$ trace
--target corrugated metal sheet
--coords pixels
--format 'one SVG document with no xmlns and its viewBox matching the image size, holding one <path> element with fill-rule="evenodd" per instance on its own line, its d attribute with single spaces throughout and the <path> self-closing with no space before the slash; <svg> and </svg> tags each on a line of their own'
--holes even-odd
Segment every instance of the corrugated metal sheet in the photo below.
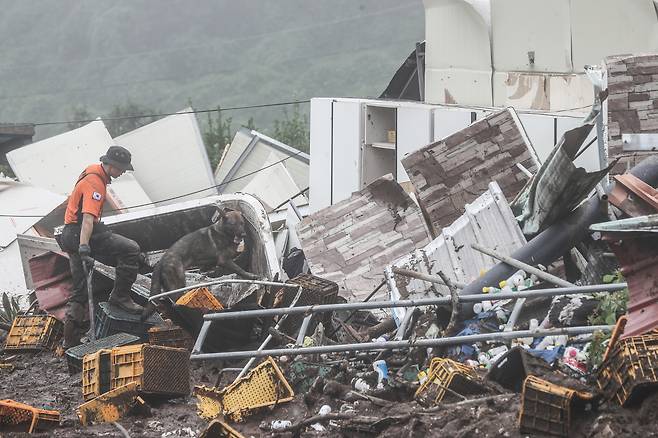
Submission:
<svg viewBox="0 0 658 438">
<path fill-rule="evenodd" d="M 364 298 L 379 285 L 383 278 L 384 267 L 388 264 L 414 249 L 423 246 L 429 242 L 429 234 L 419 209 L 390 174 L 375 181 L 359 192 L 354 192 L 350 198 L 314 213 L 304 219 L 297 227 L 297 232 L 311 271 L 315 275 L 338 283 L 341 289 L 341 294 L 347 298 L 356 301 Z"/>
<path fill-rule="evenodd" d="M 572 162 L 592 129 L 593 125 L 584 125 L 566 132 L 531 181 L 513 202 L 512 207 L 522 225 L 523 232 L 527 235 L 532 235 L 541 231 L 567 215 L 590 193 L 611 167 L 595 172 L 587 172 L 582 168 L 577 168 Z"/>
<path fill-rule="evenodd" d="M 420 206 L 431 222 L 435 235 L 439 235 L 441 228 L 450 224 L 464 212 L 463 206 L 473 201 L 486 190 L 490 181 L 497 181 L 505 195 L 511 199 L 526 185 L 528 178 L 516 165 L 521 164 L 531 172 L 536 172 L 538 165 L 538 157 L 524 132 L 514 109 L 508 108 L 490 115 L 453 134 L 438 142 L 434 143 L 406 156 L 402 162 L 417 192 Z"/>
<path fill-rule="evenodd" d="M 486 192 L 481 195 L 472 203 L 465 206 L 466 212 L 448 227 L 443 228 L 441 235 L 425 246 L 397 260 L 385 269 L 391 299 L 426 298 L 442 295 L 450 295 L 447 287 L 394 274 L 391 268 L 396 267 L 436 276 L 438 271 L 442 271 L 450 279 L 464 283 L 469 283 L 480 275 L 482 271 L 494 266 L 498 261 L 471 248 L 470 243 L 477 243 L 507 255 L 524 245 L 526 241 L 498 184 L 492 181 Z M 395 309 L 396 317 L 404 318 L 405 309 Z"/>
</svg>

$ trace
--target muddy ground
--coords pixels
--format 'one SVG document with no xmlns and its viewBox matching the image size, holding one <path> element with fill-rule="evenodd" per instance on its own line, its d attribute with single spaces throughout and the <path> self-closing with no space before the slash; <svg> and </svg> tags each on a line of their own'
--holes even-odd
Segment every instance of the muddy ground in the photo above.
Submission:
<svg viewBox="0 0 658 438">
<path fill-rule="evenodd" d="M 311 379 L 315 384 L 309 389 L 298 391 L 294 401 L 280 405 L 272 410 L 265 409 L 248 418 L 244 423 L 230 423 L 245 436 L 294 436 L 290 433 L 276 435 L 258 426 L 270 424 L 272 420 L 289 420 L 294 424 L 316 415 L 322 404 L 328 404 L 332 410 L 324 422 L 325 430 L 319 432 L 307 427 L 300 430 L 302 436 L 320 436 L 371 437 L 384 436 L 407 437 L 440 436 L 451 437 L 516 437 L 529 435 L 519 433 L 518 426 L 520 395 L 510 393 L 490 394 L 480 401 L 458 401 L 432 408 L 424 408 L 412 400 L 413 386 L 370 393 L 370 398 L 350 392 L 347 385 L 327 385 L 327 379 Z M 109 437 L 122 436 L 114 426 L 107 424 L 81 427 L 74 409 L 82 403 L 80 373 L 69 377 L 65 357 L 59 357 L 52 352 L 16 355 L 10 362 L 15 365 L 15 370 L 0 369 L 0 399 L 8 398 L 41 408 L 59 410 L 62 415 L 62 423 L 59 428 L 32 436 L 79 437 L 102 436 Z M 642 404 L 632 409 L 624 409 L 606 403 L 596 411 L 577 415 L 573 419 L 571 437 L 601 437 L 658 436 L 658 393 L 647 397 Z M 158 403 L 151 402 L 151 416 L 145 417 L 127 416 L 120 421 L 132 437 L 197 437 L 208 423 L 197 416 L 195 398 L 191 396 Z M 217 379 L 217 369 L 208 365 L 192 364 L 192 384 L 212 385 Z M 0 437 L 29 436 L 22 433 L 2 431 L 0 424 Z M 3 354 L 0 359 L 15 354 Z M 223 382 L 232 380 L 229 374 Z"/>
</svg>

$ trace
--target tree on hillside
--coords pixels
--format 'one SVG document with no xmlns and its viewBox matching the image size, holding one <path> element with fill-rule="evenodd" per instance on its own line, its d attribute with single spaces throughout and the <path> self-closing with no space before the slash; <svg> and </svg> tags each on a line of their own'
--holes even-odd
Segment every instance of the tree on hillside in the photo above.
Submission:
<svg viewBox="0 0 658 438">
<path fill-rule="evenodd" d="M 67 124 L 68 130 L 73 130 L 81 127 L 86 124 L 88 120 L 94 120 L 91 114 L 85 105 L 79 106 L 75 105 L 72 110 L 71 120 Z"/>
<path fill-rule="evenodd" d="M 134 103 L 128 100 L 125 105 L 119 104 L 114 106 L 112 110 L 104 120 L 106 126 L 110 134 L 113 138 L 158 120 L 160 117 L 153 115 L 158 113 L 158 111 L 142 105 Z"/>
<path fill-rule="evenodd" d="M 212 113 L 207 113 L 207 125 L 203 131 L 203 139 L 212 169 L 215 169 L 219 163 L 224 150 L 231 142 L 236 131 L 232 129 L 232 117 L 223 118 L 221 108 L 218 106 L 213 118 Z M 253 117 L 249 118 L 245 127 L 248 129 L 256 129 L 254 123 Z"/>
<path fill-rule="evenodd" d="M 310 136 L 309 119 L 307 114 L 302 114 L 300 110 L 299 104 L 294 104 L 292 115 L 285 109 L 283 110 L 284 120 L 275 120 L 272 135 L 272 137 L 279 141 L 304 152 L 308 152 L 310 144 Z"/>
</svg>

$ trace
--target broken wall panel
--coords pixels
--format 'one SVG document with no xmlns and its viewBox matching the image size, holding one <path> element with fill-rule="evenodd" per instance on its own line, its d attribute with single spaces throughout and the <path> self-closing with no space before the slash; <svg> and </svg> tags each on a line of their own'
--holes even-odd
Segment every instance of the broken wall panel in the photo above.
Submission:
<svg viewBox="0 0 658 438">
<path fill-rule="evenodd" d="M 520 164 L 534 174 L 538 167 L 538 158 L 514 110 L 509 108 L 490 115 L 451 135 L 440 141 L 427 146 L 403 158 L 402 162 L 417 192 L 420 205 L 430 221 L 435 235 L 439 234 L 442 228 L 450 224 L 464 212 L 464 205 L 473 201 L 486 190 L 490 181 L 496 181 L 508 199 L 514 198 L 527 182 L 527 177 L 516 164 Z"/>
<path fill-rule="evenodd" d="M 496 260 L 471 248 L 473 242 L 496 250 L 503 254 L 508 255 L 524 245 L 526 241 L 502 192 L 497 183 L 491 182 L 487 191 L 474 202 L 465 206 L 466 212 L 450 225 L 444 228 L 439 236 L 423 248 L 419 248 L 397 260 L 385 270 L 391 300 L 431 298 L 438 294 L 448 296 L 449 292 L 448 287 L 392 273 L 394 267 L 411 270 L 421 273 L 436 276 L 440 270 L 451 280 L 467 284 L 476 279 L 483 271 L 497 264 Z M 395 308 L 393 313 L 401 321 L 404 317 L 406 308 Z"/>
<path fill-rule="evenodd" d="M 342 295 L 351 300 L 361 300 L 377 287 L 383 278 L 384 267 L 401 256 L 429 242 L 429 234 L 422 216 L 418 208 L 390 174 L 378 179 L 361 191 L 353 193 L 350 198 L 312 214 L 297 225 L 297 232 L 311 271 L 314 275 L 339 283 Z"/>
<path fill-rule="evenodd" d="M 648 155 L 657 153 L 653 151 L 646 152 L 630 151 L 624 151 L 623 134 L 658 134 L 658 54 L 651 55 L 606 57 L 604 64 L 605 80 L 607 84 L 608 97 L 603 104 L 604 118 L 607 122 L 607 142 L 609 162 L 615 158 L 622 157 L 611 173 L 615 174 L 624 173 L 626 169 L 632 167 Z"/>
</svg>

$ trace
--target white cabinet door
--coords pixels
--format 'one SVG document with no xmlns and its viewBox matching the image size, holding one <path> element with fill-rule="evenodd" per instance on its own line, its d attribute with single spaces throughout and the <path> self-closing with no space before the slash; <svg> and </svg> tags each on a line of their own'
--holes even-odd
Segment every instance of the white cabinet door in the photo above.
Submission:
<svg viewBox="0 0 658 438">
<path fill-rule="evenodd" d="M 331 205 L 348 198 L 355 191 L 360 189 L 360 166 L 363 131 L 362 110 L 362 105 L 360 101 L 333 101 L 332 149 L 330 162 L 332 167 L 331 178 L 332 196 Z"/>
<path fill-rule="evenodd" d="M 332 153 L 332 108 L 333 100 L 324 98 L 311 99 L 310 112 L 310 151 L 309 188 L 309 209 L 311 213 L 331 205 L 331 182 L 332 163 L 331 159 Z"/>
<path fill-rule="evenodd" d="M 397 153 L 396 167 L 397 171 L 397 181 L 402 182 L 410 180 L 400 161 L 406 154 L 413 152 L 431 143 L 433 138 L 432 125 L 432 108 L 413 108 L 399 107 L 397 111 L 397 143 L 396 147 Z"/>
</svg>

